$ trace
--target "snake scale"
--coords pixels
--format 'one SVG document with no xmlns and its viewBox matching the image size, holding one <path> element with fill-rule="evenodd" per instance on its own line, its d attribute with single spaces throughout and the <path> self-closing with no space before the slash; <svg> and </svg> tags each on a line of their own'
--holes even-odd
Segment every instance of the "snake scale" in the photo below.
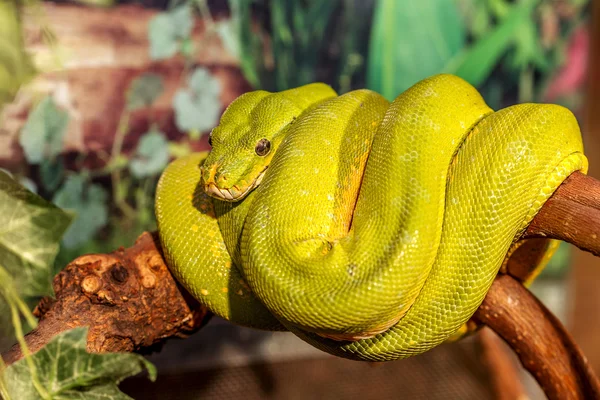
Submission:
<svg viewBox="0 0 600 400">
<path fill-rule="evenodd" d="M 195 153 L 171 162 L 162 175 L 156 192 L 156 211 L 160 239 L 170 269 L 188 291 L 217 315 L 240 325 L 269 330 L 290 330 L 304 340 L 329 353 L 350 359 L 384 361 L 420 354 L 464 331 L 528 224 L 562 181 L 574 171 L 588 171 L 578 123 L 569 109 L 549 104 L 520 104 L 493 112 L 473 86 L 455 76 L 442 73 L 419 82 L 390 102 L 371 90 L 356 90 L 339 96 L 328 86 L 319 82 L 275 93 L 258 90 L 241 95 L 226 110 L 210 137 L 212 148 L 209 153 Z M 548 247 L 537 268 L 543 267 L 553 250 Z"/>
</svg>

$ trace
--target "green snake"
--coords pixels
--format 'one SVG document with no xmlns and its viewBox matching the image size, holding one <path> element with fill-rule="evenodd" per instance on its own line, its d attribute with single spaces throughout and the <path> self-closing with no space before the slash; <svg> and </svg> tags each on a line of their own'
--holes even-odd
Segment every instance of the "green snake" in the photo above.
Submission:
<svg viewBox="0 0 600 400">
<path fill-rule="evenodd" d="M 518 246 L 520 236 L 554 190 L 574 171 L 588 171 L 579 126 L 573 114 L 563 106 L 544 104 L 520 104 L 493 112 L 473 86 L 456 76 L 444 74 L 422 80 L 390 102 L 371 90 L 356 90 L 339 96 L 328 86 L 319 82 L 275 93 L 258 90 L 244 94 L 229 105 L 210 137 L 212 148 L 209 153 L 196 153 L 173 161 L 164 172 L 157 188 L 156 207 L 159 235 L 167 262 L 180 283 L 215 314 L 240 325 L 269 330 L 289 330 L 321 350 L 350 359 L 384 361 L 416 355 L 462 333 L 509 256 Z M 532 272 L 548 260 L 554 246 L 547 247 Z"/>
</svg>

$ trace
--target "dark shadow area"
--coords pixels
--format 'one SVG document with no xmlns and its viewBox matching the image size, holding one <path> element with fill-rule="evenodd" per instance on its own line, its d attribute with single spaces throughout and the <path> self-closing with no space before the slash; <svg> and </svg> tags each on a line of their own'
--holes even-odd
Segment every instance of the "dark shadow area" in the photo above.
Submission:
<svg viewBox="0 0 600 400">
<path fill-rule="evenodd" d="M 329 356 L 296 359 L 292 361 L 274 362 L 261 362 L 243 366 L 198 369 L 159 375 L 156 383 L 149 383 L 144 377 L 128 379 L 121 384 L 121 390 L 136 399 L 265 399 L 348 399 L 352 398 L 369 399 L 490 399 L 494 397 L 490 390 L 488 371 L 482 362 L 474 340 L 465 340 L 459 343 L 443 345 L 417 357 L 379 364 L 350 361 Z"/>
</svg>

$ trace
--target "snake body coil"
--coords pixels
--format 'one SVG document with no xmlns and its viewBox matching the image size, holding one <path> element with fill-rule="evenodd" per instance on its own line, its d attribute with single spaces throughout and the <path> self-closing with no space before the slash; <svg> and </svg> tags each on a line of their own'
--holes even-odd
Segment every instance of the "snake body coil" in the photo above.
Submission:
<svg viewBox="0 0 600 400">
<path fill-rule="evenodd" d="M 415 84 L 391 103 L 372 91 L 359 90 L 339 96 L 321 83 L 277 93 L 258 91 L 245 94 L 231 104 L 210 136 L 213 148 L 209 154 L 196 154 L 174 161 L 163 173 L 157 192 L 156 210 L 161 240 L 169 265 L 180 282 L 214 313 L 239 324 L 265 329 L 287 329 L 323 350 L 349 359 L 390 360 L 422 353 L 460 331 L 478 307 L 524 229 L 561 182 L 574 171 L 588 169 L 577 121 L 567 109 L 556 105 L 522 104 L 493 112 L 473 87 L 453 75 L 438 75 Z M 552 251 L 547 247 L 546 256 L 538 259 L 541 268 Z"/>
</svg>

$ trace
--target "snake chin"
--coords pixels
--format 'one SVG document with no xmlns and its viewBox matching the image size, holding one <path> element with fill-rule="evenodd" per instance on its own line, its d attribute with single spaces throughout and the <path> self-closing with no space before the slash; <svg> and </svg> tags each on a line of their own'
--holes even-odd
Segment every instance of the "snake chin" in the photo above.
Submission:
<svg viewBox="0 0 600 400">
<path fill-rule="evenodd" d="M 228 188 L 220 188 L 213 182 L 209 182 L 204 185 L 205 192 L 210 196 L 219 200 L 231 202 L 235 202 L 240 201 L 246 197 L 252 190 L 259 186 L 263 179 L 266 171 L 268 167 L 265 167 L 253 181 L 248 185 L 244 187 L 240 187 L 236 185 Z"/>
</svg>

